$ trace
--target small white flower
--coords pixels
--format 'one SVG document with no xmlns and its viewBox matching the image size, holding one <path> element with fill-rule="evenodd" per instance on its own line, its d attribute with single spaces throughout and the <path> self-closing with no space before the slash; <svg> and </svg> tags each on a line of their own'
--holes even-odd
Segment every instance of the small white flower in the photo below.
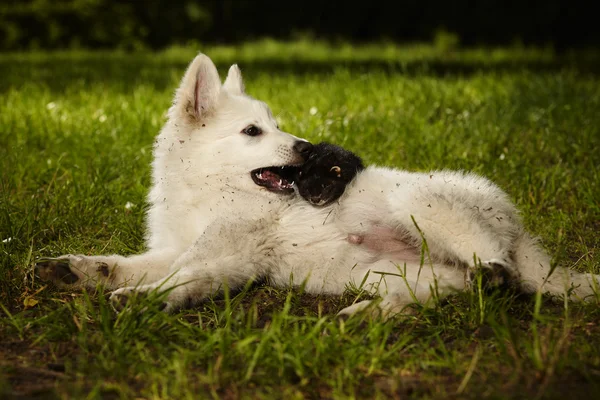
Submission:
<svg viewBox="0 0 600 400">
<path fill-rule="evenodd" d="M 128 201 L 125 205 L 125 209 L 129 210 L 130 209 L 134 206 L 134 204 Z"/>
<path fill-rule="evenodd" d="M 3 240 L 2 239 L 2 243 L 8 243 L 12 241 L 12 239 L 13 238 L 9 237 L 7 238 Z"/>
<path fill-rule="evenodd" d="M 100 121 L 98 122 L 104 123 L 106 121 L 107 117 L 107 116 L 103 114 L 101 115 L 100 115 L 98 119 Z"/>
<path fill-rule="evenodd" d="M 318 111 L 318 109 L 317 108 L 313 106 L 314 107 L 311 107 L 309 111 L 310 115 L 316 115 Z"/>
<path fill-rule="evenodd" d="M 502 153 L 501 154 L 499 157 L 500 160 L 504 160 L 505 159 L 505 155 L 506 154 Z"/>
<path fill-rule="evenodd" d="M 54 109 L 56 107 L 56 103 L 52 102 L 51 102 L 46 105 L 46 107 L 49 111 L 50 110 Z"/>
</svg>

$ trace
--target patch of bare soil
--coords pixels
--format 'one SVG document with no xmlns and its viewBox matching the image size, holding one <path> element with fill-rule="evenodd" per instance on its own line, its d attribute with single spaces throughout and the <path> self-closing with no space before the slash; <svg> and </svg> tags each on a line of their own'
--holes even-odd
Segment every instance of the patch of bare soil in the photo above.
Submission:
<svg viewBox="0 0 600 400">
<path fill-rule="evenodd" d="M 0 383 L 5 387 L 0 389 L 0 397 L 4 396 L 10 399 L 50 399 L 57 398 L 55 388 L 63 382 L 67 382 L 71 379 L 65 372 L 65 366 L 62 360 L 72 356 L 68 343 L 62 343 L 55 346 L 38 346 L 19 340 L 0 342 Z"/>
</svg>

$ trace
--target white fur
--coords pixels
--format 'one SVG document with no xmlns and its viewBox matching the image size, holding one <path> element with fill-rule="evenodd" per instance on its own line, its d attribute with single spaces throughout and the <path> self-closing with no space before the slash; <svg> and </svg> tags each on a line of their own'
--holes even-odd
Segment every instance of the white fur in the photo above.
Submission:
<svg viewBox="0 0 600 400">
<path fill-rule="evenodd" d="M 449 171 L 418 173 L 370 166 L 358 175 L 338 201 L 326 207 L 314 207 L 296 196 L 276 194 L 254 184 L 249 171 L 261 167 L 299 163 L 301 158 L 292 149 L 298 138 L 280 131 L 267 105 L 246 95 L 239 68 L 232 66 L 222 87 L 215 66 L 207 56 L 199 55 L 190 65 L 175 96 L 168 120 L 156 140 L 147 225 L 148 252 L 133 256 L 64 256 L 83 284 L 94 285 L 101 280 L 114 289 L 113 298 L 135 291 L 173 288 L 167 298 L 167 311 L 199 301 L 227 285 L 239 286 L 256 276 L 268 276 L 273 284 L 281 286 L 305 283 L 307 292 L 341 294 L 349 284 L 360 285 L 383 297 L 379 307 L 386 314 L 396 313 L 415 300 L 423 302 L 467 287 L 467 267 L 487 262 L 503 264 L 526 291 L 542 290 L 560 296 L 574 284 L 573 296 L 580 299 L 592 295 L 596 276 L 559 269 L 546 281 L 550 268 L 550 258 L 523 229 L 517 211 L 504 192 L 488 180 L 473 174 Z M 260 126 L 265 133 L 257 138 L 239 133 L 250 124 Z M 341 314 L 351 314 L 368 306 L 368 301 L 344 309 Z M 108 278 L 97 272 L 97 263 L 104 263 L 113 271 Z M 418 255 L 425 238 L 428 252 L 423 266 Z"/>
</svg>

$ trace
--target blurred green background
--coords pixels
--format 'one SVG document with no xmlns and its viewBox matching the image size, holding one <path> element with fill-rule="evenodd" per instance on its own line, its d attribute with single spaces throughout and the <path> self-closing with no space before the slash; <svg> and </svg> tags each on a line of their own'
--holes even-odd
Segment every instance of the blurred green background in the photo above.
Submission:
<svg viewBox="0 0 600 400">
<path fill-rule="evenodd" d="M 381 41 L 408 42 L 437 40 L 449 45 L 463 44 L 468 46 L 520 44 L 542 46 L 552 46 L 559 51 L 566 48 L 596 47 L 600 41 L 600 31 L 596 16 L 585 2 L 557 0 L 512 1 L 488 0 L 425 1 L 409 0 L 391 2 L 379 0 L 357 3 L 337 1 L 220 0 L 1 0 L 0 5 L 0 50 L 48 49 L 81 47 L 90 48 L 159 49 L 171 45 L 226 44 L 268 37 L 283 40 L 313 37 L 334 41 Z"/>
</svg>

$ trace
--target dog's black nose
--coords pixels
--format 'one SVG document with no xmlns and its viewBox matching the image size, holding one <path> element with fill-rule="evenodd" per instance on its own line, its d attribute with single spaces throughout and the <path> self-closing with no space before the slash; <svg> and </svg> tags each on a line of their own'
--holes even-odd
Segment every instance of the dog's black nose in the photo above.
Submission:
<svg viewBox="0 0 600 400">
<path fill-rule="evenodd" d="M 296 151 L 306 160 L 307 160 L 309 156 L 313 149 L 313 145 L 309 142 L 305 141 L 298 141 L 294 144 L 293 149 Z"/>
</svg>

